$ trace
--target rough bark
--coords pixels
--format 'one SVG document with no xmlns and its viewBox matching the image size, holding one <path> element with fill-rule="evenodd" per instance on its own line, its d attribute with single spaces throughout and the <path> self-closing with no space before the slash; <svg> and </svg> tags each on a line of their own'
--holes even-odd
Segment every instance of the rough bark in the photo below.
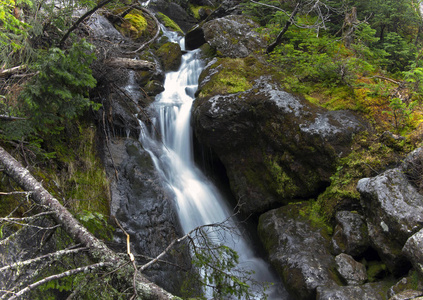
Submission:
<svg viewBox="0 0 423 300">
<path fill-rule="evenodd" d="M 53 213 L 53 217 L 57 223 L 62 225 L 64 230 L 79 244 L 90 249 L 90 253 L 93 259 L 99 262 L 106 262 L 109 269 L 121 273 L 123 279 L 126 279 L 128 287 L 133 286 L 133 282 L 134 268 L 126 263 L 127 261 L 108 248 L 103 242 L 92 235 L 85 227 L 81 225 L 65 207 L 56 199 L 30 174 L 29 170 L 25 168 L 4 149 L 0 146 L 0 162 L 3 166 L 4 172 L 19 184 L 23 190 L 32 192 L 30 195 L 34 202 L 49 208 Z M 136 272 L 136 282 L 135 286 L 137 295 L 142 299 L 176 299 L 174 296 L 148 280 L 140 272 Z M 120 268 L 116 271 L 117 266 L 127 266 Z"/>
</svg>

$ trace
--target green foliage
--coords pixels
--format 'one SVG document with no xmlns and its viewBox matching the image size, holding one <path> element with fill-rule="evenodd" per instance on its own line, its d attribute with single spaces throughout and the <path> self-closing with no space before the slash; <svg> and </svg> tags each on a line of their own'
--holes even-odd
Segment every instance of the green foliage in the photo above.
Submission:
<svg viewBox="0 0 423 300">
<path fill-rule="evenodd" d="M 384 113 L 386 113 L 392 116 L 394 120 L 394 127 L 397 132 L 400 132 L 400 130 L 407 126 L 411 126 L 411 118 L 414 106 L 418 103 L 415 102 L 407 103 L 399 98 L 398 97 L 394 97 L 390 99 L 389 107 L 392 109 L 389 111 L 384 111 Z"/>
<path fill-rule="evenodd" d="M 89 231 L 97 237 L 106 240 L 111 240 L 113 235 L 114 227 L 109 225 L 105 217 L 101 214 L 97 212 L 93 212 L 84 210 L 75 216 L 85 227 Z"/>
<path fill-rule="evenodd" d="M 389 32 L 386 36 L 381 45 L 382 49 L 388 54 L 387 59 L 385 63 L 387 70 L 393 73 L 400 71 L 404 71 L 407 66 L 411 63 L 415 56 L 416 49 L 414 45 L 408 42 L 402 37 L 398 34 L 394 32 Z"/>
<path fill-rule="evenodd" d="M 421 103 L 423 102 L 423 67 L 420 66 L 416 63 L 414 63 L 410 65 L 410 70 L 403 72 L 404 77 L 404 81 L 406 82 L 409 87 L 414 99 L 418 102 Z"/>
<path fill-rule="evenodd" d="M 0 3 L 0 52 L 4 46 L 11 46 L 13 50 L 17 50 L 21 48 L 21 44 L 22 36 L 26 37 L 30 25 L 16 18 L 13 13 L 15 6 L 26 4 L 27 5 L 32 6 L 32 0 L 2 0 Z"/>
<path fill-rule="evenodd" d="M 92 88 L 96 85 L 96 81 L 93 77 L 90 65 L 93 61 L 95 57 L 92 51 L 93 47 L 83 40 L 79 43 L 75 43 L 67 53 L 57 48 L 51 48 L 40 60 L 36 65 L 36 69 L 38 73 L 26 86 L 22 96 L 25 101 L 32 116 L 31 120 L 33 125 L 38 131 L 46 133 L 55 134 L 59 133 L 63 128 L 64 122 L 71 120 L 79 116 L 83 113 L 91 106 L 95 109 L 99 109 L 99 105 L 92 102 L 88 97 L 88 88 Z"/>
<path fill-rule="evenodd" d="M 319 82 L 328 87 L 333 87 L 351 82 L 353 73 L 349 68 L 357 68 L 360 61 L 354 59 L 354 63 L 350 63 L 350 59 L 347 57 L 347 53 L 340 42 L 333 38 L 327 35 L 317 37 L 314 31 L 302 30 L 300 31 L 292 32 L 286 34 L 289 39 L 290 43 L 284 43 L 275 49 L 270 58 L 272 63 L 280 68 L 285 76 L 285 84 L 291 90 L 298 92 L 304 92 L 305 83 L 315 83 Z"/>
</svg>

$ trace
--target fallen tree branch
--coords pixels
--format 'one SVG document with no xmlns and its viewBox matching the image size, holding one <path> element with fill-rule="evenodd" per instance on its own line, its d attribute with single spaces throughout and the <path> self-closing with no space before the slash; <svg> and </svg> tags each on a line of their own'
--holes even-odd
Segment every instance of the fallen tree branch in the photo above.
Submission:
<svg viewBox="0 0 423 300">
<path fill-rule="evenodd" d="M 12 269 L 24 267 L 32 264 L 37 263 L 43 260 L 51 259 L 56 260 L 62 257 L 63 256 L 78 253 L 82 251 L 85 251 L 89 248 L 83 247 L 80 248 L 63 250 L 55 251 L 57 252 L 47 254 L 36 258 L 23 261 L 20 261 L 0 268 L 0 272 L 3 272 L 9 269 Z"/>
<path fill-rule="evenodd" d="M 21 117 L 17 117 L 4 115 L 0 115 L 0 120 L 7 121 L 23 120 L 27 120 L 28 118 Z"/>
<path fill-rule="evenodd" d="M 111 58 L 104 61 L 105 64 L 115 68 L 121 67 L 135 70 L 139 70 L 150 71 L 155 69 L 156 65 L 153 63 L 148 61 L 125 58 L 120 57 L 118 58 Z"/>
<path fill-rule="evenodd" d="M 27 293 L 37 287 L 48 282 L 66 277 L 80 273 L 85 272 L 91 272 L 97 269 L 110 266 L 113 264 L 110 262 L 101 262 L 99 263 L 93 264 L 88 266 L 82 267 L 75 269 L 69 270 L 65 272 L 58 274 L 53 275 L 45 278 L 27 286 L 27 287 L 14 294 L 14 296 L 10 297 L 9 300 L 13 300 L 17 299 L 23 295 Z"/>
<path fill-rule="evenodd" d="M 404 83 L 401 81 L 396 81 L 390 78 L 382 76 L 376 75 L 371 77 L 372 78 L 376 78 L 391 82 L 392 83 L 399 85 L 401 85 Z"/>
<path fill-rule="evenodd" d="M 4 77 L 8 76 L 13 75 L 20 72 L 21 71 L 26 69 L 28 67 L 25 65 L 21 65 L 19 66 L 18 66 L 3 70 L 0 70 L 0 77 Z"/>
<path fill-rule="evenodd" d="M 107 267 L 124 265 L 127 261 L 110 249 L 100 240 L 91 234 L 85 227 L 80 224 L 66 208 L 61 205 L 59 201 L 55 198 L 30 174 L 29 170 L 23 167 L 20 163 L 0 146 L 0 162 L 3 166 L 6 174 L 16 181 L 24 190 L 32 191 L 31 197 L 36 203 L 47 207 L 54 213 L 53 216 L 57 223 L 62 225 L 63 228 L 74 241 L 90 249 L 90 256 L 96 261 L 106 263 Z M 136 292 L 140 298 L 148 300 L 175 299 L 175 296 L 169 293 L 162 288 L 151 282 L 139 272 L 136 275 Z M 126 285 L 129 287 L 133 285 L 134 268 L 128 267 L 118 270 L 123 281 L 126 281 Z"/>
</svg>

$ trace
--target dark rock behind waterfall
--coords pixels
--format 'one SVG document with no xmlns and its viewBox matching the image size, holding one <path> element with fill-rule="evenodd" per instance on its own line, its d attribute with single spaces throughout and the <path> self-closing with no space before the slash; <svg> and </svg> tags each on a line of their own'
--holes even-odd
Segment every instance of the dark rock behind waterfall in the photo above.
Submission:
<svg viewBox="0 0 423 300">
<path fill-rule="evenodd" d="M 268 77 L 261 77 L 255 81 L 251 88 L 243 92 L 196 99 L 193 113 L 193 122 L 196 135 L 200 142 L 209 147 L 215 152 L 226 167 L 232 191 L 244 204 L 241 209 L 247 214 L 263 212 L 273 206 L 285 204 L 297 198 L 313 197 L 327 185 L 334 169 L 337 158 L 348 153 L 352 135 L 363 127 L 359 120 L 348 111 L 327 111 L 311 104 L 305 100 L 284 91 Z"/>
</svg>

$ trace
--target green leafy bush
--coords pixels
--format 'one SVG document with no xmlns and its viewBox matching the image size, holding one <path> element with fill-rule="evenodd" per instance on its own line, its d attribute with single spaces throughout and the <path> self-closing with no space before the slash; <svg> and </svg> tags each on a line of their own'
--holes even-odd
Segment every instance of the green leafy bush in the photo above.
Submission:
<svg viewBox="0 0 423 300">
<path fill-rule="evenodd" d="M 51 134 L 55 134 L 59 132 L 63 129 L 64 122 L 71 120 L 81 115 L 91 106 L 98 110 L 99 104 L 93 103 L 88 97 L 88 90 L 96 85 L 96 81 L 92 75 L 90 64 L 94 61 L 93 46 L 83 40 L 83 41 L 74 44 L 66 53 L 58 48 L 53 48 L 49 49 L 45 56 L 41 58 L 35 68 L 38 74 L 32 81 L 28 83 L 22 95 L 28 107 L 32 122 L 38 131 Z"/>
</svg>

